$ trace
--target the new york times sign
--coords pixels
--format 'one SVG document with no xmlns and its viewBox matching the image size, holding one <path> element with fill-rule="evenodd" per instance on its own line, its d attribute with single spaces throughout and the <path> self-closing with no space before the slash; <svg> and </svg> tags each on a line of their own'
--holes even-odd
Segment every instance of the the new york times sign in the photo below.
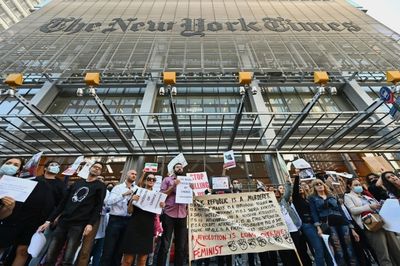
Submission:
<svg viewBox="0 0 400 266">
<path fill-rule="evenodd" d="M 147 31 L 152 32 L 164 32 L 171 31 L 178 27 L 182 36 L 186 37 L 199 36 L 203 37 L 208 32 L 218 32 L 222 31 L 235 32 L 259 32 L 266 30 L 277 32 L 285 32 L 289 31 L 300 32 L 331 32 L 329 31 L 340 32 L 344 31 L 353 32 L 357 32 L 361 30 L 359 26 L 352 22 L 329 22 L 325 23 L 319 22 L 297 22 L 280 17 L 273 18 L 271 17 L 262 18 L 262 22 L 256 21 L 249 21 L 242 18 L 226 22 L 208 21 L 202 18 L 190 19 L 192 18 L 184 18 L 178 23 L 173 21 L 165 22 L 162 21 L 156 22 L 152 20 L 145 21 L 141 21 L 136 18 L 115 18 L 109 23 L 105 25 L 99 22 L 87 23 L 81 18 L 68 17 L 70 18 L 55 18 L 40 27 L 40 31 L 45 33 L 62 32 L 68 34 L 72 34 L 80 32 L 90 32 L 97 31 L 105 34 L 116 31 L 129 32 Z"/>
</svg>

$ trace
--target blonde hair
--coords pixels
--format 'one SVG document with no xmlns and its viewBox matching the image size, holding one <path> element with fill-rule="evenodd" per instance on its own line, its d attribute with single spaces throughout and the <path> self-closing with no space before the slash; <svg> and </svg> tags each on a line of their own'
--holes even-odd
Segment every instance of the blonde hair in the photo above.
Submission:
<svg viewBox="0 0 400 266">
<path fill-rule="evenodd" d="M 324 187 L 324 191 L 327 196 L 332 195 L 332 193 L 328 186 L 321 180 L 320 179 L 316 179 L 312 181 L 311 186 L 311 191 L 310 195 L 318 195 L 317 190 L 316 192 L 315 185 L 318 183 L 322 183 Z"/>
</svg>

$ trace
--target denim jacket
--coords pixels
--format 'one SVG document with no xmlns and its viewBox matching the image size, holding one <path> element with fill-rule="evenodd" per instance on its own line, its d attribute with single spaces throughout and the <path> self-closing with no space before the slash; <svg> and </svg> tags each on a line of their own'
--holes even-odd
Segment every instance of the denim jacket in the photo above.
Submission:
<svg viewBox="0 0 400 266">
<path fill-rule="evenodd" d="M 322 197 L 321 197 L 317 195 L 313 195 L 309 197 L 310 207 L 312 218 L 315 226 L 319 225 L 323 222 L 326 222 L 328 216 L 331 215 L 336 215 L 346 217 L 336 197 L 329 195 L 325 201 Z M 343 219 L 348 223 L 349 223 L 347 219 Z"/>
</svg>

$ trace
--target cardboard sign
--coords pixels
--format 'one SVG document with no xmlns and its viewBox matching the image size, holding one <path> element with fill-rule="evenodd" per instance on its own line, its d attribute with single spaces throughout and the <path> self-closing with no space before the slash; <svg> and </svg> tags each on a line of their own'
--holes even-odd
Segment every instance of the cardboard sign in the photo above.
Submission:
<svg viewBox="0 0 400 266">
<path fill-rule="evenodd" d="M 195 194 L 195 196 L 200 196 L 205 195 L 205 190 L 209 189 L 209 184 L 207 174 L 206 172 L 198 172 L 196 173 L 187 173 L 187 176 L 191 177 L 193 186 L 193 191 Z"/>
<path fill-rule="evenodd" d="M 63 175 L 70 176 L 74 174 L 75 174 L 76 171 L 80 165 L 84 160 L 84 156 L 79 156 L 70 167 L 69 167 L 61 174 Z"/>
<path fill-rule="evenodd" d="M 193 193 L 192 189 L 190 185 L 192 181 L 191 177 L 185 176 L 177 176 L 177 177 L 181 182 L 177 185 L 176 190 L 176 194 L 175 201 L 176 203 L 185 204 L 191 204 L 193 201 Z"/>
<path fill-rule="evenodd" d="M 215 190 L 229 190 L 230 188 L 230 182 L 229 177 L 225 177 L 227 176 L 223 177 L 212 177 L 212 189 Z"/>
<path fill-rule="evenodd" d="M 223 156 L 224 158 L 224 163 L 223 167 L 224 169 L 228 169 L 236 167 L 236 164 L 233 150 L 231 150 L 226 152 L 225 152 Z"/>
<path fill-rule="evenodd" d="M 186 167 L 188 164 L 183 154 L 181 153 L 179 154 L 169 162 L 167 168 L 168 168 L 168 172 L 169 174 L 173 174 L 173 167 L 178 163 L 182 164 L 183 167 Z"/>
<path fill-rule="evenodd" d="M 252 193 L 245 193 L 225 194 L 195 197 L 194 203 L 189 206 L 189 254 L 190 260 L 194 260 L 211 257 L 225 255 L 249 253 L 255 253 L 267 251 L 289 249 L 295 249 L 293 242 L 281 213 L 279 205 L 273 193 L 269 192 L 254 192 Z"/>
<path fill-rule="evenodd" d="M 158 163 L 145 163 L 144 172 L 156 173 L 158 170 Z"/>
</svg>

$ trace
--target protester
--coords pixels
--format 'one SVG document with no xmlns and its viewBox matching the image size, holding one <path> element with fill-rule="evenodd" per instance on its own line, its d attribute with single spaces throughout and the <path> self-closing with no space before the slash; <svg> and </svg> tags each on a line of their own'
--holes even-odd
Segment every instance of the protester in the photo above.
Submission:
<svg viewBox="0 0 400 266">
<path fill-rule="evenodd" d="M 25 177 L 37 183 L 33 190 L 25 201 L 26 202 L 16 202 L 13 212 L 5 219 L 1 222 L 0 229 L 0 248 L 5 248 L 12 245 L 16 248 L 15 257 L 12 254 L 9 259 L 14 266 L 23 266 L 28 261 L 29 256 L 27 251 L 31 238 L 39 225 L 43 223 L 54 208 L 55 205 L 52 191 L 47 182 L 39 178 L 31 177 Z M 22 167 L 21 159 L 17 158 L 13 158 L 6 161 L 5 165 L 8 165 L 8 170 L 4 171 L 4 174 L 12 175 L 16 175 Z M 15 163 L 11 163 L 12 160 Z"/>
<path fill-rule="evenodd" d="M 391 171 L 387 171 L 387 172 L 382 173 L 381 178 L 383 187 L 388 191 L 390 197 L 393 198 L 400 199 L 400 179 L 395 173 Z"/>
<path fill-rule="evenodd" d="M 357 224 L 363 231 L 367 239 L 369 244 L 373 249 L 376 253 L 379 265 L 384 266 L 394 265 L 391 259 L 400 254 L 400 250 L 389 249 L 384 229 L 382 228 L 376 231 L 369 231 L 364 225 L 362 220 L 362 216 L 374 213 L 377 214 L 381 206 L 378 201 L 370 197 L 366 196 L 362 194 L 363 190 L 362 186 L 358 179 L 352 179 L 348 182 L 351 192 L 346 194 L 344 198 L 346 206 L 350 212 L 354 220 Z"/>
<path fill-rule="evenodd" d="M 156 214 L 143 210 L 138 207 L 134 207 L 133 212 L 124 235 L 122 246 L 123 256 L 121 266 L 130 266 L 134 262 L 136 253 L 138 255 L 137 262 L 137 266 L 145 266 L 148 254 L 153 253 L 153 237 L 155 229 L 155 223 L 159 222 Z M 149 174 L 146 178 L 139 181 L 138 185 L 151 191 L 157 179 L 153 174 Z M 131 200 L 136 201 L 140 200 L 139 195 L 133 195 Z M 160 202 L 160 206 L 162 209 L 165 205 L 164 202 Z"/>
<path fill-rule="evenodd" d="M 308 242 L 313 250 L 315 262 L 317 266 L 325 266 L 324 255 L 324 248 L 322 240 L 319 235 L 313 223 L 310 206 L 310 203 L 308 199 L 308 193 L 309 187 L 306 182 L 301 182 L 301 185 L 299 187 L 300 179 L 299 175 L 296 175 L 294 183 L 292 197 L 293 203 L 297 212 L 300 217 L 302 222 L 301 229 L 302 234 L 307 238 Z"/>
<path fill-rule="evenodd" d="M 63 260 L 63 265 L 72 265 L 76 251 L 80 243 L 82 236 L 88 235 L 93 229 L 94 224 L 99 220 L 104 198 L 106 193 L 106 186 L 96 178 L 101 174 L 103 168 L 103 164 L 99 162 L 95 162 L 89 169 L 89 175 L 86 180 L 82 179 L 75 182 L 67 191 L 67 193 L 55 211 L 51 214 L 46 222 L 38 228 L 38 231 L 44 231 L 50 226 L 59 215 L 58 223 L 49 246 L 45 265 L 54 266 L 58 256 L 66 241 L 67 243 Z"/>
<path fill-rule="evenodd" d="M 110 209 L 109 214 L 109 221 L 107 226 L 102 255 L 101 260 L 101 266 L 110 266 L 119 265 L 121 261 L 122 255 L 120 243 L 127 226 L 130 216 L 128 212 L 128 202 L 133 193 L 133 191 L 137 174 L 136 170 L 131 170 L 127 171 L 125 182 L 122 183 L 114 187 L 111 191 L 105 202 Z"/>
<path fill-rule="evenodd" d="M 165 204 L 164 212 L 161 220 L 164 230 L 161 240 L 160 248 L 158 253 L 157 264 L 159 266 L 166 266 L 167 256 L 172 240 L 172 235 L 174 232 L 175 242 L 175 257 L 174 266 L 182 266 L 184 262 L 185 252 L 185 244 L 187 241 L 187 204 L 181 204 L 175 203 L 176 191 L 176 187 L 180 182 L 177 176 L 183 175 L 183 167 L 181 163 L 176 163 L 173 167 L 174 174 L 165 178 L 162 182 L 161 188 L 161 192 L 168 195 Z"/>
<path fill-rule="evenodd" d="M 379 175 L 377 175 L 373 173 L 369 173 L 365 178 L 367 182 L 368 186 L 368 190 L 373 196 L 377 201 L 385 200 L 388 198 L 389 198 L 387 191 L 383 188 L 379 186 L 376 185 L 378 180 L 379 180 Z"/>
<path fill-rule="evenodd" d="M 46 193 L 51 193 L 53 204 L 51 211 L 54 211 L 61 201 L 66 193 L 66 186 L 62 180 L 55 178 L 60 171 L 60 165 L 57 161 L 51 160 L 44 165 L 44 172 L 43 176 L 36 177 L 39 180 L 45 182 L 48 186 L 49 191 Z M 37 266 L 41 261 L 47 250 L 49 241 L 47 241 L 45 246 L 36 258 L 32 258 L 28 266 Z M 48 240 L 50 239 L 53 231 L 49 227 L 44 233 L 45 238 Z"/>
<path fill-rule="evenodd" d="M 312 189 L 312 192 L 309 198 L 311 214 L 319 235 L 326 234 L 330 235 L 330 238 L 333 245 L 336 263 L 340 266 L 347 265 L 345 252 L 347 252 L 348 263 L 351 265 L 357 265 L 357 260 L 351 243 L 350 230 L 356 241 L 359 241 L 359 236 L 354 230 L 353 226 L 350 224 L 345 215 L 337 198 L 333 196 L 327 185 L 326 185 L 320 180 L 318 179 L 313 181 L 311 185 Z"/>
</svg>

